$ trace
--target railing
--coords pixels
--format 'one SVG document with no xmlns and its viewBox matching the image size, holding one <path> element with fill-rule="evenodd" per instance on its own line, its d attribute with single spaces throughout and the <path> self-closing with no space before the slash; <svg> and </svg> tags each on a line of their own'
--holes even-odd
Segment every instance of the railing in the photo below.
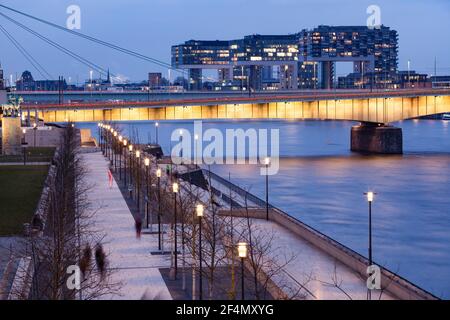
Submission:
<svg viewBox="0 0 450 320">
<path fill-rule="evenodd" d="M 288 223 L 283 223 L 284 226 L 288 225 L 295 226 L 295 225 L 306 231 L 314 237 L 324 242 L 328 245 L 349 256 L 363 265 L 368 265 L 368 259 L 350 248 L 326 235 L 318 230 L 305 223 L 302 222 L 280 209 L 269 204 L 271 215 L 275 214 L 282 219 L 286 220 Z M 258 197 L 246 191 L 240 187 L 212 172 L 203 168 L 204 175 L 211 175 L 211 178 L 217 181 L 228 188 L 229 188 L 241 196 L 245 197 L 261 207 L 266 207 L 266 202 Z M 431 293 L 417 286 L 408 280 L 384 267 L 380 267 L 383 274 L 386 278 L 393 282 L 399 283 L 403 287 L 408 288 L 413 292 L 417 293 L 418 296 L 425 296 L 432 299 L 439 299 Z M 276 222 L 280 219 L 272 219 Z"/>
</svg>

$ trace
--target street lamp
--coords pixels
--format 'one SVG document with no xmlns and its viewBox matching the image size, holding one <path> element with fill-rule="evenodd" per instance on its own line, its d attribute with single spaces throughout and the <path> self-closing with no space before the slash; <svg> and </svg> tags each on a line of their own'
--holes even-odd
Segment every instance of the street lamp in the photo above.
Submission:
<svg viewBox="0 0 450 320">
<path fill-rule="evenodd" d="M 141 161 L 140 156 L 141 154 L 139 150 L 137 150 L 135 154 L 136 158 L 136 181 L 137 202 L 137 208 L 139 215 L 140 213 L 140 177 Z"/>
<path fill-rule="evenodd" d="M 197 217 L 199 218 L 199 300 L 202 300 L 203 285 L 202 276 L 202 218 L 204 214 L 204 207 L 202 204 L 198 204 L 196 208 Z"/>
<path fill-rule="evenodd" d="M 244 300 L 245 296 L 244 291 L 244 259 L 247 258 L 247 243 L 243 242 L 239 242 L 241 243 L 238 243 L 238 255 L 241 260 L 241 300 Z"/>
<path fill-rule="evenodd" d="M 124 185 L 126 188 L 127 184 L 127 172 L 126 155 L 124 150 L 128 149 L 127 148 L 128 141 L 125 139 L 123 142 L 123 147 L 122 151 L 124 152 L 123 156 L 124 160 Z"/>
<path fill-rule="evenodd" d="M 172 231 L 174 236 L 174 242 L 173 240 L 174 246 L 174 250 L 172 250 L 172 254 L 174 254 L 174 260 L 173 258 L 174 264 L 174 279 L 178 278 L 177 277 L 178 265 L 178 261 L 177 257 L 178 253 L 177 248 L 177 205 L 176 196 L 179 191 L 179 186 L 177 182 L 174 182 L 173 185 L 174 205 L 174 215 Z"/>
<path fill-rule="evenodd" d="M 268 170 L 270 163 L 270 158 L 268 157 L 266 157 L 264 161 L 264 162 L 266 169 L 266 219 L 268 222 L 269 218 L 269 187 L 268 174 Z"/>
<path fill-rule="evenodd" d="M 148 229 L 149 223 L 149 205 L 150 197 L 151 191 L 150 193 L 151 183 L 151 179 L 149 174 L 150 160 L 149 158 L 145 158 L 144 160 L 144 164 L 146 169 L 146 226 Z M 152 225 L 152 230 L 153 228 L 153 223 Z"/>
<path fill-rule="evenodd" d="M 161 200 L 160 185 L 160 181 L 162 172 L 160 168 L 159 167 L 156 171 L 157 180 L 158 194 L 158 249 L 161 251 L 163 251 L 162 244 L 163 246 L 161 227 Z"/>
<path fill-rule="evenodd" d="M 122 172 L 122 155 L 123 141 L 123 137 L 121 135 L 118 137 L 119 143 L 118 141 L 117 147 L 119 154 L 119 180 L 123 179 L 122 178 L 121 174 Z"/>
<path fill-rule="evenodd" d="M 113 157 L 114 161 L 115 173 L 117 170 L 117 138 L 118 134 L 117 131 L 114 131 L 113 134 L 114 137 L 113 142 Z"/>
<path fill-rule="evenodd" d="M 33 123 L 34 137 L 34 145 L 32 146 L 36 147 L 36 136 L 37 126 L 36 122 Z"/>
<path fill-rule="evenodd" d="M 373 203 L 375 193 L 371 191 L 364 193 L 366 195 L 368 203 L 369 213 L 369 246 L 368 250 L 369 258 L 369 266 L 373 265 L 372 264 L 372 201 Z M 371 292 L 369 288 L 368 293 L 368 298 L 371 299 Z"/>
<path fill-rule="evenodd" d="M 131 143 L 128 147 L 129 153 L 129 182 L 131 186 L 132 184 L 132 156 L 133 146 Z M 128 190 L 129 188 L 130 198 L 132 195 L 132 188 L 129 187 Z"/>
</svg>

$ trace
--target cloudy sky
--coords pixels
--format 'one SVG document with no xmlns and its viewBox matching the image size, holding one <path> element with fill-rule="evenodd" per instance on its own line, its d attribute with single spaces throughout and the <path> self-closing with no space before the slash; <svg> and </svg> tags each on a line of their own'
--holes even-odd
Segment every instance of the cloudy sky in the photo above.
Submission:
<svg viewBox="0 0 450 320">
<path fill-rule="evenodd" d="M 170 46 L 191 39 L 226 39 L 239 38 L 249 34 L 281 34 L 294 33 L 304 28 L 311 28 L 320 24 L 337 25 L 365 25 L 368 16 L 366 10 L 369 5 L 376 4 L 381 8 L 381 23 L 399 31 L 399 69 L 406 69 L 407 61 L 411 59 L 411 68 L 429 74 L 433 73 L 435 56 L 439 74 L 450 74 L 450 1 L 446 0 L 94 0 L 4 0 L 0 3 L 64 26 L 68 17 L 67 6 L 78 5 L 81 9 L 81 32 L 170 63 Z M 134 80 L 145 79 L 148 71 L 167 71 L 153 64 L 139 60 L 78 38 L 0 8 L 0 12 L 8 15 L 84 57 L 124 77 Z M 18 40 L 49 73 L 55 77 L 62 75 L 80 82 L 89 77 L 89 68 L 58 51 L 0 16 L 0 25 Z M 42 78 L 1 32 L 0 35 L 0 60 L 7 74 L 19 74 L 27 68 L 38 78 Z M 339 67 L 338 72 L 343 72 L 348 67 Z"/>
</svg>

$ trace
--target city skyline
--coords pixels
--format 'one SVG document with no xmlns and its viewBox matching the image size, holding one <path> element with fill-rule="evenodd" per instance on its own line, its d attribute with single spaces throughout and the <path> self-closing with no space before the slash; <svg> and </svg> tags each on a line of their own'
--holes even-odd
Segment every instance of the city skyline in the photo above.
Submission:
<svg viewBox="0 0 450 320">
<path fill-rule="evenodd" d="M 406 70 L 408 59 L 412 70 L 428 74 L 434 74 L 434 65 L 436 57 L 438 75 L 450 74 L 450 44 L 441 41 L 448 26 L 450 14 L 450 5 L 444 1 L 432 1 L 431 5 L 422 1 L 397 1 L 393 4 L 382 0 L 375 4 L 365 0 L 356 6 L 349 1 L 341 1 L 338 5 L 328 1 L 313 2 L 309 1 L 264 1 L 263 10 L 256 8 L 250 0 L 239 6 L 240 11 L 235 11 L 236 1 L 226 2 L 222 1 L 206 6 L 203 0 L 191 2 L 187 5 L 175 0 L 166 2 L 154 1 L 150 4 L 139 1 L 127 1 L 127 6 L 123 9 L 123 1 L 107 4 L 101 0 L 94 4 L 83 1 L 72 3 L 68 1 L 44 1 L 50 6 L 30 4 L 23 1 L 5 1 L 4 4 L 63 26 L 68 16 L 65 9 L 72 4 L 80 5 L 81 12 L 81 32 L 128 48 L 165 62 L 170 63 L 170 46 L 192 39 L 219 39 L 238 38 L 250 34 L 293 34 L 305 28 L 310 29 L 322 24 L 335 25 L 364 25 L 368 16 L 366 9 L 370 4 L 380 5 L 382 24 L 399 31 L 399 70 Z M 147 73 L 153 71 L 162 72 L 164 77 L 168 77 L 167 70 L 156 65 L 138 60 L 66 34 L 20 16 L 1 10 L 3 12 L 68 48 L 105 68 L 109 68 L 123 79 L 129 79 L 135 81 L 147 78 Z M 89 77 L 89 69 L 45 44 L 40 40 L 2 19 L 2 24 L 49 72 L 55 79 L 61 74 L 73 83 L 82 82 Z M 12 45 L 6 45 L 0 58 L 6 76 L 19 77 L 24 70 L 29 70 L 39 78 L 33 68 Z M 419 23 L 411 22 L 408 16 L 420 10 L 423 14 L 424 20 Z M 336 75 L 347 74 L 352 67 L 347 64 L 339 64 Z M 417 39 L 421 40 L 420 45 L 426 47 L 435 47 L 435 50 L 417 50 Z M 223 10 L 229 10 L 230 14 L 228 19 L 223 18 Z M 252 23 L 239 24 L 235 22 L 243 19 Z M 217 28 L 209 28 L 211 21 L 217 23 Z M 2 33 L 2 43 L 10 44 Z M 172 19 L 166 19 L 169 8 Z M 399 18 L 396 14 L 400 11 L 404 14 Z M 214 15 L 220 15 L 222 19 L 214 19 Z M 158 32 L 151 32 L 156 24 Z M 172 73 L 172 81 L 178 74 Z M 141 30 L 150 30 L 146 35 Z M 191 18 L 187 22 L 185 16 Z M 198 10 L 202 5 L 204 10 Z M 436 31 L 430 35 L 430 30 Z"/>
</svg>

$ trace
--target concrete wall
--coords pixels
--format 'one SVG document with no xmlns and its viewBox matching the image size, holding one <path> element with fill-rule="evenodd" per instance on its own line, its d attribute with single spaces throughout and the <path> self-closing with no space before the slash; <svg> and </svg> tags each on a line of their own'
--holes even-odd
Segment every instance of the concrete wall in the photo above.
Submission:
<svg viewBox="0 0 450 320">
<path fill-rule="evenodd" d="M 38 127 L 38 129 L 27 128 L 25 136 L 25 140 L 27 144 L 28 142 L 28 147 L 56 147 L 60 145 L 61 134 L 63 129 L 54 127 Z"/>
<path fill-rule="evenodd" d="M 368 260 L 364 257 L 314 229 L 294 218 L 278 210 L 270 210 L 268 218 L 297 235 L 323 251 L 349 267 L 360 275 L 363 279 L 367 278 L 366 270 L 368 265 Z M 416 286 L 408 281 L 386 269 L 382 268 L 381 285 L 387 291 L 398 298 L 404 300 L 434 300 L 438 299 L 430 293 Z M 250 209 L 248 213 L 250 218 L 265 219 L 266 215 L 265 209 Z M 233 216 L 238 217 L 246 217 L 248 212 L 244 209 L 233 209 Z M 223 210 L 218 214 L 225 215 L 229 215 L 229 210 Z"/>
<path fill-rule="evenodd" d="M 23 134 L 21 128 L 21 119 L 17 117 L 3 117 L 1 121 L 2 123 L 2 154 L 7 155 L 18 155 L 22 154 L 22 146 L 21 146 Z"/>
</svg>

